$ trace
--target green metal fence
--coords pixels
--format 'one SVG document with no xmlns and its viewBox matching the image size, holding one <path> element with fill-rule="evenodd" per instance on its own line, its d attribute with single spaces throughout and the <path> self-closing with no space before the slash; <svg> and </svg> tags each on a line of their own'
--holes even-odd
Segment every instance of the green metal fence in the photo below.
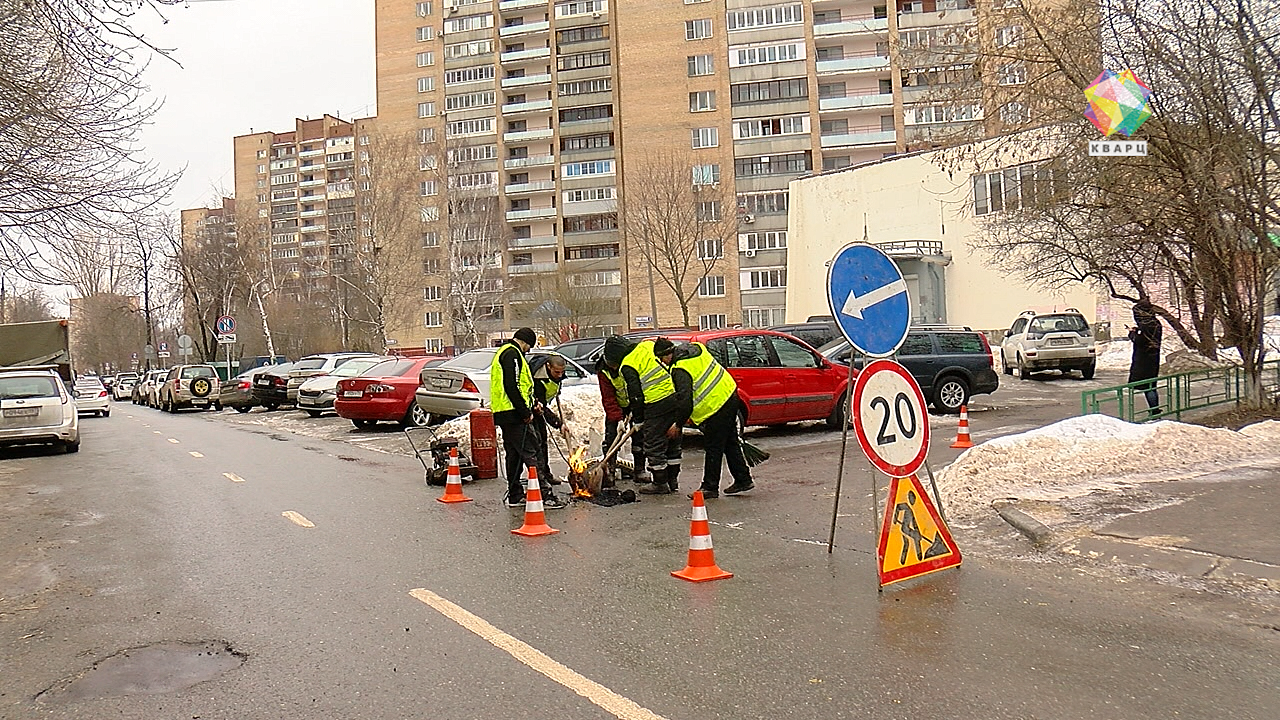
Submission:
<svg viewBox="0 0 1280 720">
<path fill-rule="evenodd" d="M 1204 369 L 1160 376 L 1155 379 L 1082 392 L 1082 414 L 1105 414 L 1131 422 L 1137 422 L 1172 417 L 1178 419 L 1185 413 L 1227 403 L 1240 403 L 1245 391 L 1245 376 L 1242 368 L 1237 365 L 1223 368 Z M 1280 359 L 1264 362 L 1261 377 L 1265 395 L 1274 396 L 1280 389 Z M 1153 384 L 1159 395 L 1158 412 L 1151 412 L 1147 407 L 1144 391 Z"/>
</svg>

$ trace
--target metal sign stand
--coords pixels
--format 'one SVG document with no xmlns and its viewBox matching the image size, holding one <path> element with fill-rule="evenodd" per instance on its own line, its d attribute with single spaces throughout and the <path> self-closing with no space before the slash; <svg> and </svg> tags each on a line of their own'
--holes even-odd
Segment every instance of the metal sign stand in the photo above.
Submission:
<svg viewBox="0 0 1280 720">
<path fill-rule="evenodd" d="M 841 449 L 829 537 L 828 542 L 828 553 L 832 554 L 833 550 L 844 469 L 845 469 L 848 432 L 848 428 L 852 419 L 853 405 L 853 364 L 851 355 L 850 371 L 847 377 L 846 390 L 846 411 L 842 425 Z M 875 504 L 875 499 L 873 494 L 873 507 Z"/>
</svg>

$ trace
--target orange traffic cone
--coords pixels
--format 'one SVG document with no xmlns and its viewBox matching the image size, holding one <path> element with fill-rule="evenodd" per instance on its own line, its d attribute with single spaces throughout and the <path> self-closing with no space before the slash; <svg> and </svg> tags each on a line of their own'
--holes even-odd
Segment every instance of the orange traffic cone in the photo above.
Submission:
<svg viewBox="0 0 1280 720">
<path fill-rule="evenodd" d="M 975 447 L 970 437 L 967 410 L 967 406 L 961 406 L 960 413 L 958 431 L 956 440 L 950 446 L 951 448 L 962 449 Z"/>
<path fill-rule="evenodd" d="M 721 569 L 715 563 L 712 541 L 702 491 L 698 490 L 693 493 L 692 517 L 687 565 L 683 570 L 671 572 L 673 576 L 693 582 L 699 582 L 730 578 L 734 575 Z"/>
<path fill-rule="evenodd" d="M 560 532 L 546 524 L 543 502 L 535 468 L 530 467 L 528 473 L 528 481 L 526 495 L 524 524 L 519 528 L 510 531 L 514 534 L 530 537 L 553 534 Z"/>
<path fill-rule="evenodd" d="M 460 471 L 457 454 L 457 448 L 450 448 L 450 457 L 444 493 L 441 497 L 437 498 L 438 502 L 449 503 L 469 502 L 473 500 L 466 496 L 463 491 Z"/>
</svg>

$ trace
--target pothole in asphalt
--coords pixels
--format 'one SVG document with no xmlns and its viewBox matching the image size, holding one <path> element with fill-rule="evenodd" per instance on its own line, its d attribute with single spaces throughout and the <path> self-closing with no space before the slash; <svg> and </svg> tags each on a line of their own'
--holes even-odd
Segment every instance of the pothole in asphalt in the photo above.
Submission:
<svg viewBox="0 0 1280 720">
<path fill-rule="evenodd" d="M 35 701 L 60 704 L 92 699 L 133 695 L 154 695 L 177 691 L 214 678 L 241 665 L 247 657 L 223 641 L 162 643 L 124 650 L 100 661 L 75 677 L 62 680 L 37 695 Z"/>
</svg>

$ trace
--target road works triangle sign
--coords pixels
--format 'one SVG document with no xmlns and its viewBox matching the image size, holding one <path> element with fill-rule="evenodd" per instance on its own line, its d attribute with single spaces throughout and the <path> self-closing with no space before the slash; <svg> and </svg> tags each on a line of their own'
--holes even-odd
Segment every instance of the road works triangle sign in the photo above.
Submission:
<svg viewBox="0 0 1280 720">
<path fill-rule="evenodd" d="M 877 555 L 881 586 L 960 565 L 962 558 L 959 548 L 915 474 L 905 478 L 893 477 L 880 535 Z"/>
</svg>

